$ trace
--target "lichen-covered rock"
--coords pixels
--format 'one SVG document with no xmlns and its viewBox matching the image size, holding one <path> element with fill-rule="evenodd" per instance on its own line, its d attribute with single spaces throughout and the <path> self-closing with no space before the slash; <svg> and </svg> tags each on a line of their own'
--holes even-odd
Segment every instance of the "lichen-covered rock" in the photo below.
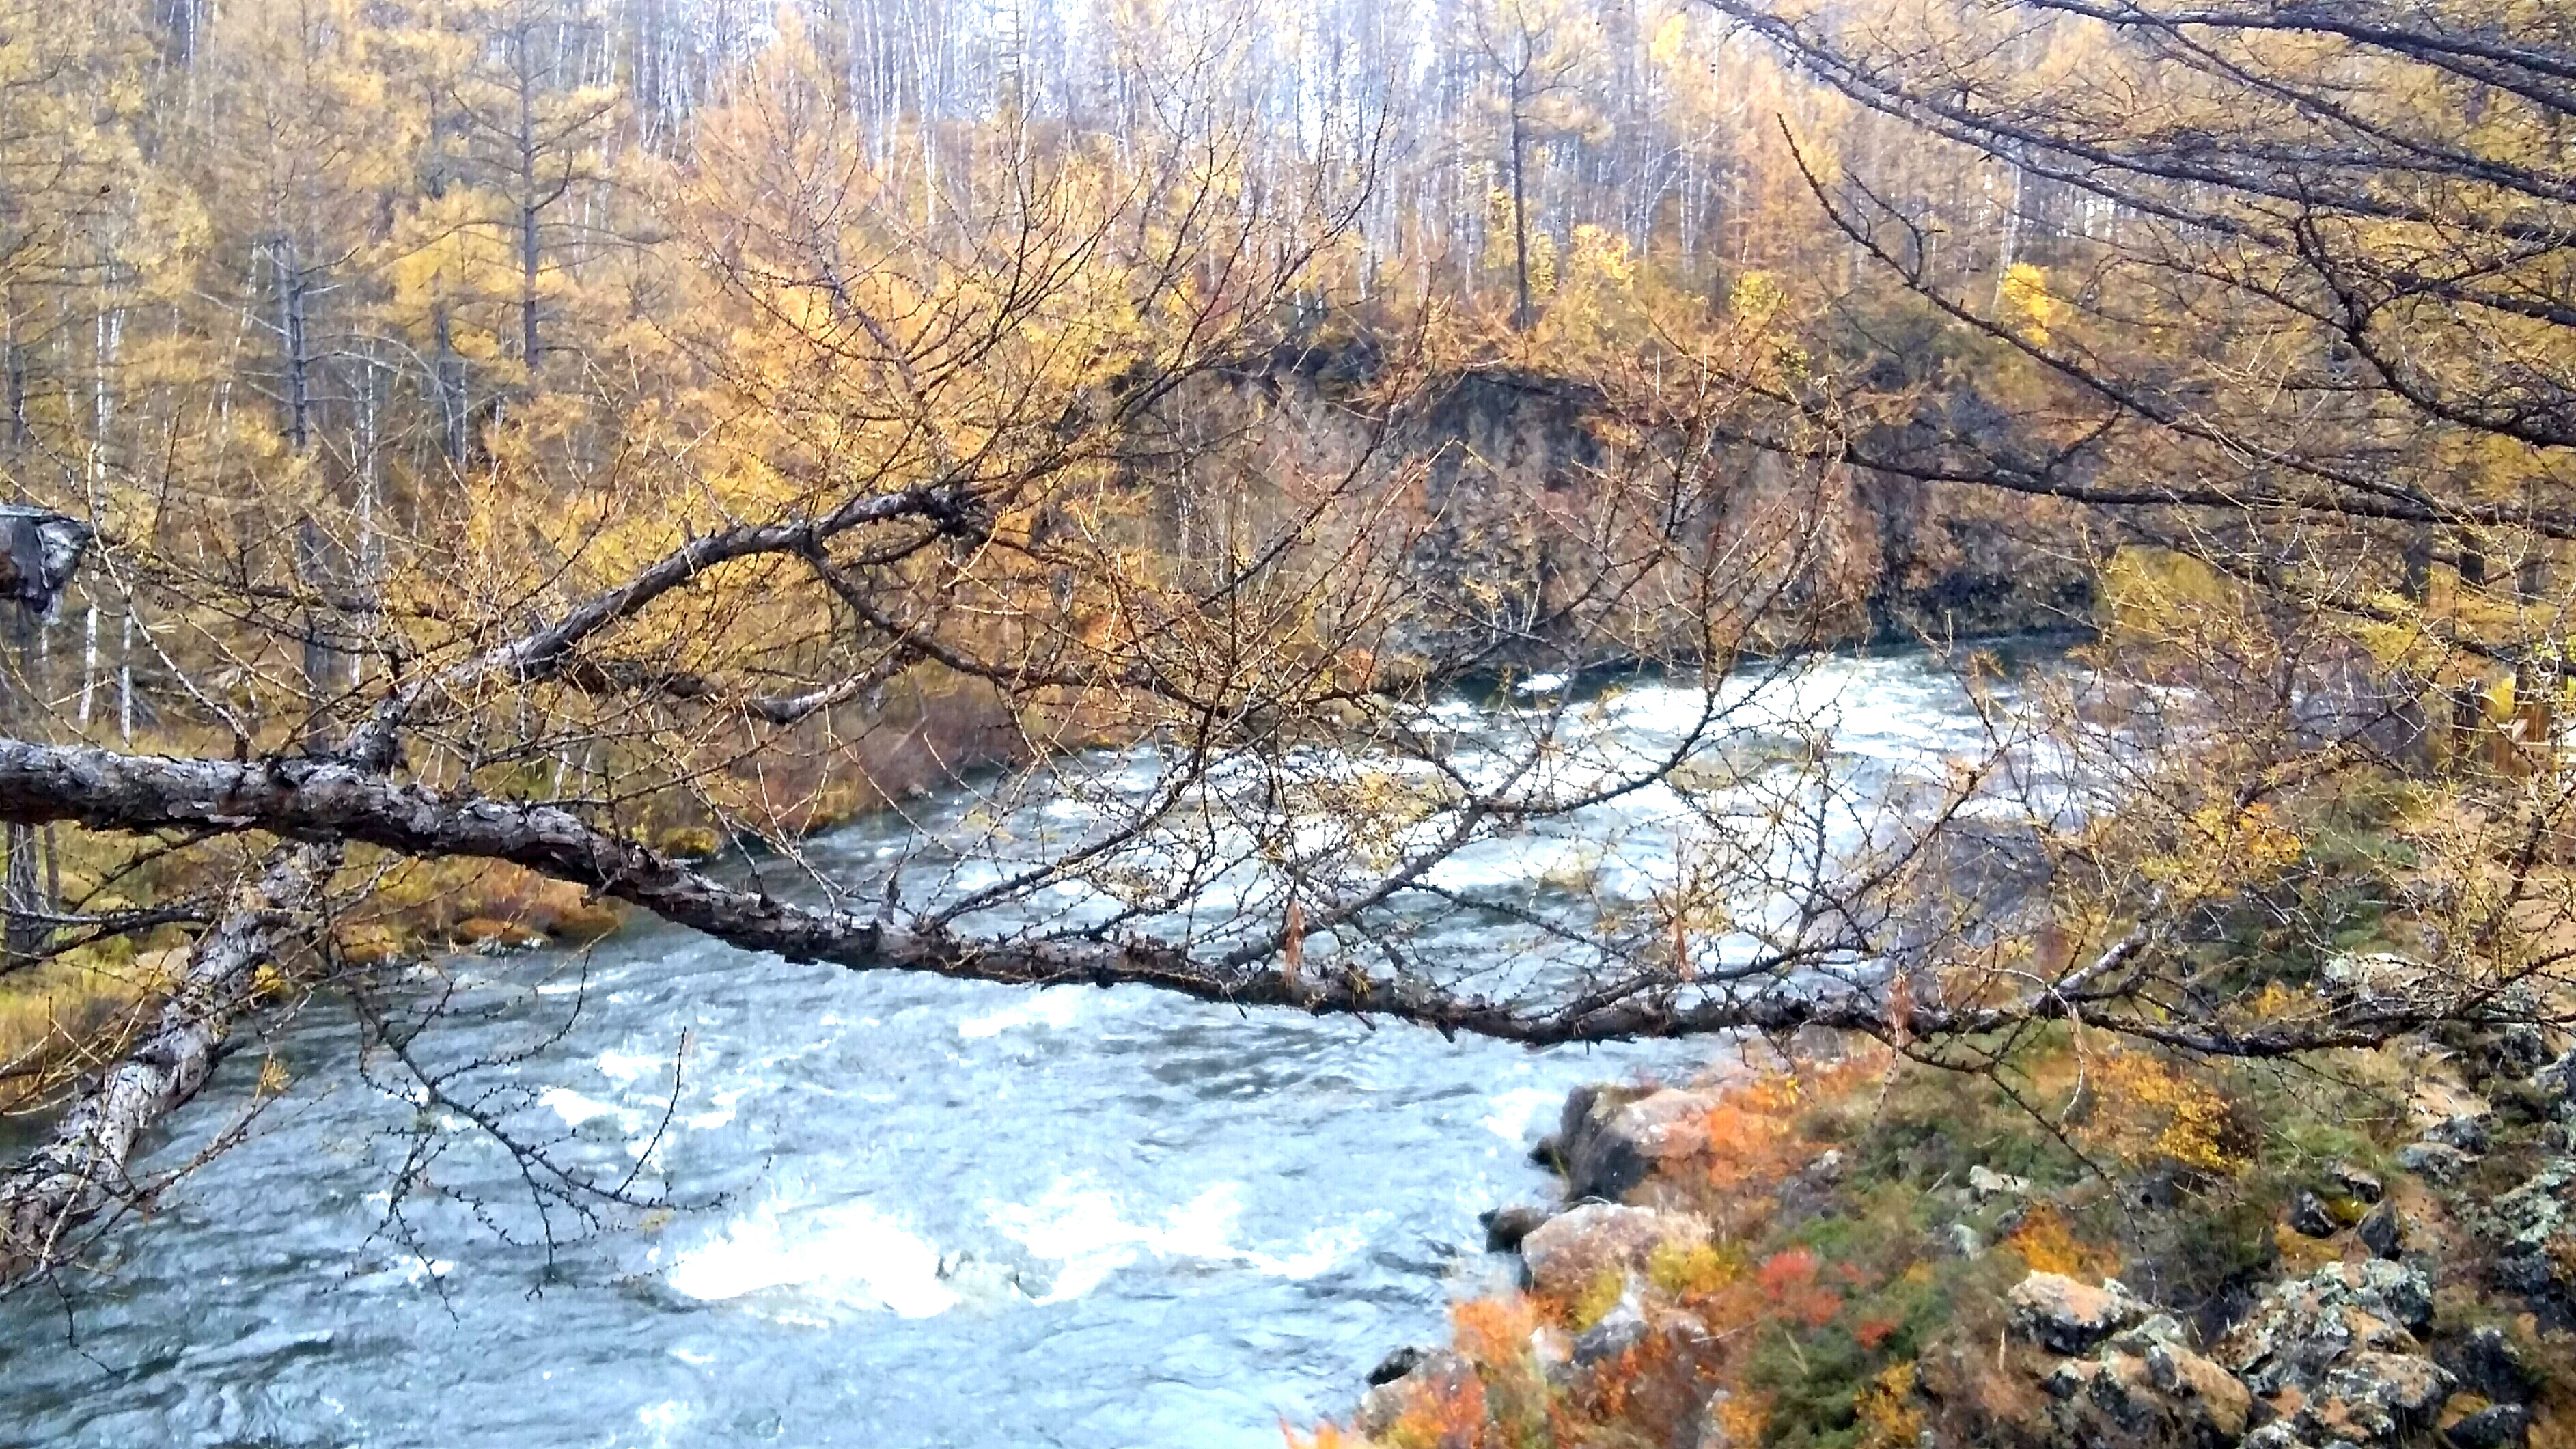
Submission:
<svg viewBox="0 0 2576 1449">
<path fill-rule="evenodd" d="M 2102 1449 L 2125 1445 L 2186 1446 L 2214 1449 L 2235 1444 L 2245 1430 L 2253 1401 L 2244 1386 L 2211 1360 L 2188 1349 L 2155 1344 L 2139 1355 L 2106 1350 L 2098 1359 L 2065 1361 L 2045 1383 L 2053 1401 L 2049 1419 L 2066 1445 Z"/>
<path fill-rule="evenodd" d="M 2538 1172 L 2517 1187 L 2498 1196 L 2469 1216 L 2472 1226 L 2495 1245 L 2495 1278 L 2500 1285 L 2528 1295 L 2565 1288 L 2560 1264 L 2567 1250 L 2576 1250 L 2576 1235 L 2571 1235 L 2570 1199 L 2576 1196 L 2576 1158 L 2560 1157 L 2548 1160 Z"/>
<path fill-rule="evenodd" d="M 2150 1310 L 2114 1279 L 2097 1288 L 2057 1273 L 2033 1272 L 2011 1291 L 2008 1300 L 2015 1329 L 2050 1352 L 2069 1355 L 2085 1353 L 2110 1336 L 2143 1320 Z"/>
<path fill-rule="evenodd" d="M 2375 1261 L 2330 1264 L 2307 1276 L 2274 1284 L 2218 1346 L 2216 1360 L 2282 1415 L 2258 1436 L 2282 1445 L 2393 1444 L 2427 1426 L 2454 1386 L 2453 1376 L 2425 1355 L 2417 1335 L 2431 1323 L 2431 1292 L 2420 1270 L 2396 1262 Z"/>
<path fill-rule="evenodd" d="M 1706 1241 L 1711 1231 L 1707 1221 L 1696 1216 L 1614 1204 L 1586 1202 L 1544 1222 L 1521 1240 L 1520 1249 L 1532 1288 L 1560 1299 L 1578 1299 L 1606 1272 L 1643 1272 L 1657 1249 L 1667 1244 L 1683 1247 Z"/>
</svg>

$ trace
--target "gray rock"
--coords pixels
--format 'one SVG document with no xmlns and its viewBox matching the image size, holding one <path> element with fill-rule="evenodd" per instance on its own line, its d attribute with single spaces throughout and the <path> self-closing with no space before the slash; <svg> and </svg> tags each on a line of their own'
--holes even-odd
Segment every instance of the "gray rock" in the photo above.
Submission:
<svg viewBox="0 0 2576 1449">
<path fill-rule="evenodd" d="M 2047 1412 L 2056 1443 L 2071 1449 L 2146 1449 L 2150 1446 L 2189 1446 L 2193 1449 L 2222 1449 L 2235 1444 L 2245 1429 L 2253 1404 L 2247 1388 L 2210 1360 L 2186 1349 L 2157 1343 L 2138 1354 L 2106 1349 L 2098 1358 L 2063 1360 L 2041 1385 L 2054 1401 Z"/>
<path fill-rule="evenodd" d="M 1940 1246 L 1951 1255 L 1963 1259 L 1972 1260 L 1982 1255 L 1985 1245 L 1979 1234 L 1971 1224 L 1954 1222 L 1943 1227 L 1939 1240 Z"/>
<path fill-rule="evenodd" d="M 2453 1147 L 2470 1154 L 2482 1154 L 2489 1148 L 2488 1113 L 2463 1112 L 2441 1119 L 2425 1131 L 2424 1140 Z"/>
<path fill-rule="evenodd" d="M 2522 1403 L 2528 1400 L 2540 1385 L 2502 1330 L 2492 1326 L 2483 1326 L 2444 1346 L 2436 1358 L 2451 1371 L 2464 1389 L 2496 1402 Z"/>
<path fill-rule="evenodd" d="M 2008 1298 L 2014 1327 L 2049 1352 L 2072 1355 L 2084 1353 L 2119 1331 L 2143 1320 L 2150 1311 L 2114 1280 L 2096 1289 L 2064 1275 L 2034 1271 L 2010 1292 Z"/>
<path fill-rule="evenodd" d="M 1416 1396 L 1427 1390 L 1456 1391 L 1463 1388 L 1473 1369 L 1462 1357 L 1446 1348 L 1420 1352 L 1407 1371 L 1396 1377 L 1373 1385 L 1363 1394 L 1353 1424 L 1364 1438 L 1375 1439 L 1384 1436 Z"/>
<path fill-rule="evenodd" d="M 2347 1162 L 2335 1162 L 2327 1168 L 2327 1176 L 2349 1196 L 2365 1204 L 2376 1204 L 2384 1198 L 2385 1189 L 2382 1180 L 2376 1175 Z"/>
<path fill-rule="evenodd" d="M 2296 1194 L 2289 1210 L 2287 1220 L 2290 1227 L 2301 1234 L 2313 1238 L 2324 1238 L 2333 1235 L 2340 1227 L 2324 1203 L 2314 1192 L 2303 1189 Z"/>
<path fill-rule="evenodd" d="M 2393 1202 L 2382 1201 L 2360 1220 L 2355 1231 L 2359 1239 L 2378 1259 L 2396 1259 L 2403 1248 L 2403 1228 L 2401 1218 Z"/>
<path fill-rule="evenodd" d="M 2424 1428 L 2452 1390 L 2453 1376 L 2424 1353 L 2416 1335 L 2429 1326 L 2433 1307 L 2429 1286 L 2419 1270 L 2399 1263 L 2375 1260 L 2328 1265 L 2305 1277 L 2273 1284 L 2218 1346 L 2215 1359 L 2264 1399 L 2295 1390 L 2297 1406 L 2278 1436 L 2280 1444 L 2394 1444 Z"/>
<path fill-rule="evenodd" d="M 2527 1442 L 2530 1412 L 2521 1404 L 2495 1404 L 2463 1418 L 2443 1432 L 2454 1449 L 2521 1449 Z"/>
<path fill-rule="evenodd" d="M 2576 1158 L 2560 1157 L 2546 1161 L 2538 1172 L 2511 1190 L 2499 1195 L 2469 1215 L 2472 1226 L 2495 1244 L 2495 1278 L 2501 1285 L 2530 1295 L 2563 1286 L 2553 1245 L 2571 1228 L 2569 1201 L 2576 1193 Z"/>
<path fill-rule="evenodd" d="M 1366 1378 L 1367 1385 L 1374 1387 L 1390 1383 L 1414 1373 L 1427 1358 L 1426 1351 L 1416 1346 L 1406 1345 L 1393 1350 L 1370 1371 Z"/>
<path fill-rule="evenodd" d="M 1998 1195 L 2026 1197 L 2032 1188 L 2027 1178 L 1997 1173 L 1980 1164 L 1970 1167 L 1967 1182 L 1972 1196 L 1979 1201 Z"/>
<path fill-rule="evenodd" d="M 1486 1231 L 1486 1247 L 1489 1252 L 1516 1252 L 1528 1234 L 1544 1224 L 1551 1215 L 1547 1209 L 1528 1205 L 1512 1205 L 1490 1209 L 1478 1216 Z"/>
<path fill-rule="evenodd" d="M 2407 1170 L 2441 1183 L 2454 1183 L 2475 1159 L 2473 1154 L 2449 1143 L 2421 1140 L 2400 1148 L 2395 1155 L 2396 1162 Z"/>
<path fill-rule="evenodd" d="M 2416 1354 L 2362 1352 L 2327 1372 L 2300 1410 L 2299 1417 L 2313 1422 L 2320 1430 L 2347 1436 L 2357 1432 L 2373 1443 L 2392 1443 L 2428 1425 L 2452 1389 L 2451 1376 L 2430 1359 Z"/>
</svg>

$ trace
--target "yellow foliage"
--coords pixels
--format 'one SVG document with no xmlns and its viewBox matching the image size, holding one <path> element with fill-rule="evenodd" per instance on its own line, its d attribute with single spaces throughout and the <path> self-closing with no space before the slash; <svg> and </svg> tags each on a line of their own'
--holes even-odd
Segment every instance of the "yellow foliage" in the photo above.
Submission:
<svg viewBox="0 0 2576 1449">
<path fill-rule="evenodd" d="M 1915 1398 L 1916 1366 L 1910 1361 L 1889 1366 L 1862 1389 L 1854 1404 L 1859 1449 L 1913 1449 L 1923 1432 L 1925 1415 Z"/>
<path fill-rule="evenodd" d="M 2096 1109 L 2077 1135 L 2132 1164 L 2161 1159 L 2204 1172 L 2230 1172 L 2242 1165 L 2228 1159 L 2219 1144 L 2227 1113 L 2226 1101 L 2214 1091 L 2147 1052 L 2118 1049 L 2097 1054 L 2087 1062 Z"/>
<path fill-rule="evenodd" d="M 2046 348 L 2053 340 L 2051 327 L 2061 325 L 2071 309 L 2048 292 L 2046 274 L 2037 266 L 2027 263 L 2015 263 L 2008 269 L 2002 288 L 2004 301 L 2013 314 L 2021 320 L 2023 336 L 2036 346 Z"/>
<path fill-rule="evenodd" d="M 2030 1271 L 2055 1273 L 2083 1279 L 2097 1279 L 2116 1274 L 2122 1264 L 2115 1250 L 2083 1243 L 2075 1238 L 2061 1213 L 2044 1203 L 2028 1210 L 2019 1225 L 1998 1245 L 2020 1256 Z"/>
</svg>

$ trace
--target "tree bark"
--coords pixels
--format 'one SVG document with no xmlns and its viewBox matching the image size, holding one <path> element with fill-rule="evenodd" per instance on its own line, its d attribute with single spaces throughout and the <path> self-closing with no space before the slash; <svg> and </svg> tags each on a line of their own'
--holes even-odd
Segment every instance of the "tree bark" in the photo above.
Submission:
<svg viewBox="0 0 2576 1449">
<path fill-rule="evenodd" d="M 270 856 L 267 870 L 221 921 L 199 938 L 153 1033 L 102 1075 L 66 1115 L 50 1141 L 0 1179 L 0 1288 L 68 1262 L 86 1225 L 137 1196 L 127 1168 L 138 1142 L 149 1129 L 198 1091 L 211 1071 L 232 1017 L 247 998 L 259 966 L 270 960 L 283 933 L 312 910 L 338 856 L 332 847 L 281 848 Z"/>
</svg>

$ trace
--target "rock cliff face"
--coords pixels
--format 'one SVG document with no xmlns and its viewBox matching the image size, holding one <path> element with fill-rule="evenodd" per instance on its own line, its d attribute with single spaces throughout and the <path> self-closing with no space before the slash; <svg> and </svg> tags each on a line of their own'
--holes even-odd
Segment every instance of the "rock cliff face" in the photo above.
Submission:
<svg viewBox="0 0 2576 1449">
<path fill-rule="evenodd" d="M 1350 357 L 1306 357 L 1200 384 L 1166 408 L 1170 450 L 1146 449 L 1145 458 L 1195 456 L 1193 486 L 1167 489 L 1169 543 L 1186 556 L 1205 552 L 1214 536 L 1207 483 L 1233 481 L 1253 488 L 1294 478 L 1405 477 L 1416 490 L 1422 530 L 1408 558 L 1430 607 L 1414 625 L 1426 645 L 1492 641 L 1502 667 L 1556 669 L 1611 652 L 1607 641 L 1569 623 L 1568 608 L 1597 572 L 1602 524 L 1669 479 L 1677 456 L 1691 456 L 1701 507 L 1670 526 L 1722 539 L 1748 536 L 1784 506 L 1819 507 L 1817 546 L 1790 606 L 1822 627 L 1806 642 L 1841 643 L 2084 628 L 2091 623 L 2094 574 L 2079 510 L 2049 501 L 1856 472 L 1830 477 L 1819 500 L 1797 489 L 1778 456 L 1748 448 L 1688 449 L 1674 432 L 1637 422 L 1594 386 L 1523 370 L 1476 370 L 1433 379 L 1391 397 Z"/>
</svg>

